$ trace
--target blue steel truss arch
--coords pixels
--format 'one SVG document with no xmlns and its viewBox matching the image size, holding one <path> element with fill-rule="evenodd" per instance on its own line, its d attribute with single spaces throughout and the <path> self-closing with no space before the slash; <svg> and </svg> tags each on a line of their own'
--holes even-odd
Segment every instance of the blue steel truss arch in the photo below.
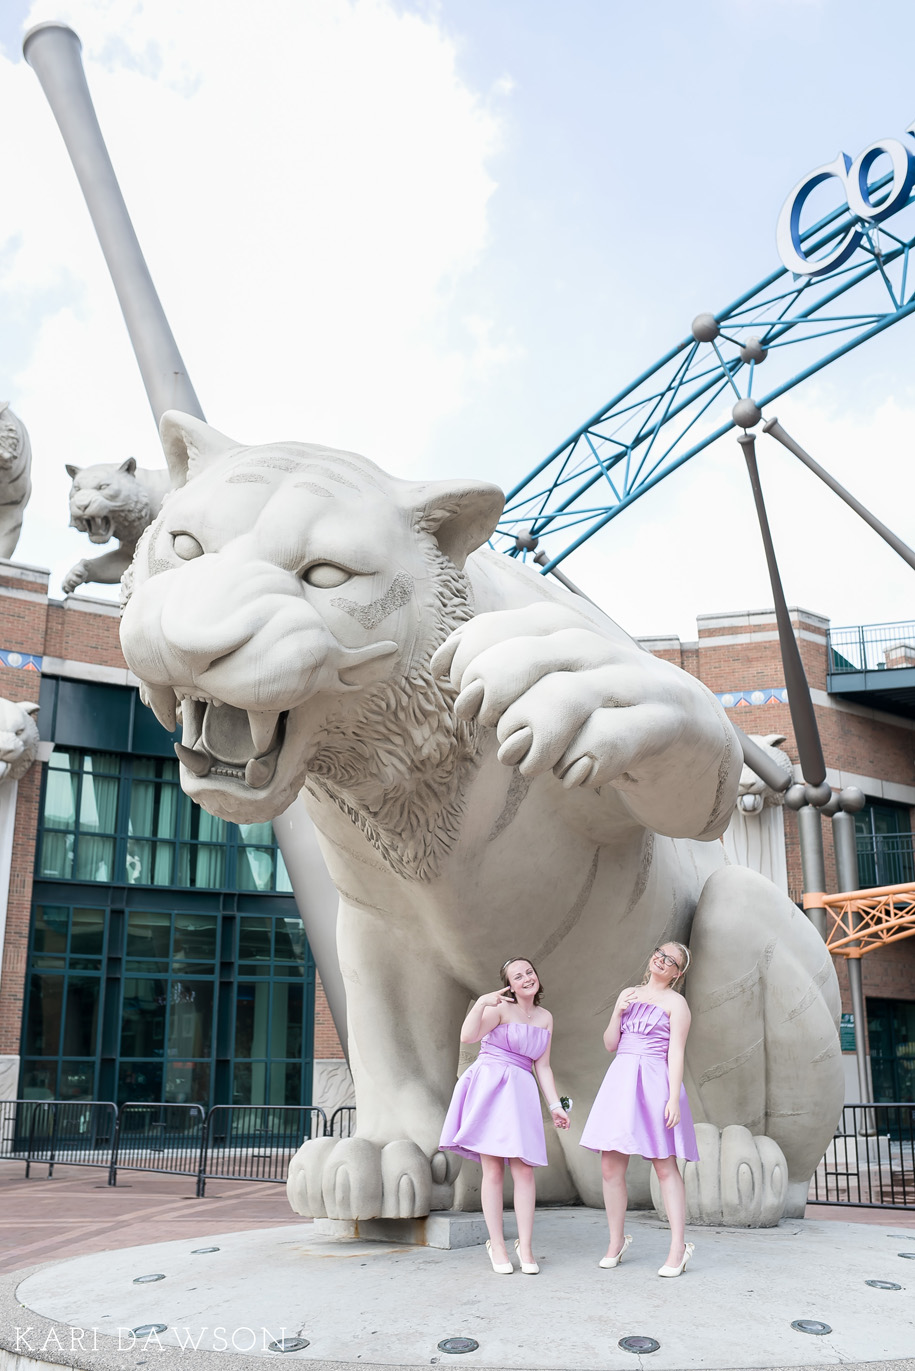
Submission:
<svg viewBox="0 0 915 1371">
<path fill-rule="evenodd" d="M 707 342 L 699 340 L 715 328 L 692 332 L 603 406 L 508 492 L 503 515 L 491 544 L 497 550 L 526 559 L 539 544 L 537 560 L 544 575 L 554 569 L 578 547 L 665 478 L 736 426 L 731 411 L 736 400 L 749 397 L 761 408 L 871 338 L 915 312 L 915 268 L 910 272 L 910 255 L 915 247 L 915 190 L 893 220 L 893 226 L 858 220 L 844 204 L 799 235 L 810 259 L 829 250 L 854 228 L 861 230 L 861 241 L 853 256 L 829 274 L 796 276 L 782 266 L 714 315 L 718 335 Z M 875 196 L 893 180 L 891 173 L 872 182 L 868 194 Z"/>
</svg>

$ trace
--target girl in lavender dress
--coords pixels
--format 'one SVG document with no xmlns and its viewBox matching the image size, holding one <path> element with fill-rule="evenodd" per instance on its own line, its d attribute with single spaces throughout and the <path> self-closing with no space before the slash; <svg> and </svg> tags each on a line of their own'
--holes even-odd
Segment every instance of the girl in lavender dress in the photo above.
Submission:
<svg viewBox="0 0 915 1371">
<path fill-rule="evenodd" d="M 501 968 L 502 990 L 482 995 L 470 1010 L 461 1029 L 462 1043 L 482 1042 L 477 1060 L 459 1077 L 443 1128 L 440 1147 L 482 1164 L 482 1207 L 489 1235 L 486 1246 L 495 1273 L 510 1274 L 514 1268 L 507 1254 L 503 1229 L 503 1177 L 506 1160 L 511 1170 L 519 1238 L 515 1241 L 523 1274 L 539 1273 L 532 1247 L 535 1194 L 534 1167 L 548 1164 L 537 1080 L 544 1093 L 555 1127 L 568 1128 L 569 1120 L 558 1099 L 550 1063 L 552 1015 L 539 1005 L 543 991 L 534 967 L 525 958 L 510 958 Z"/>
<path fill-rule="evenodd" d="M 691 957 L 685 945 L 670 942 L 654 950 L 641 985 L 622 990 L 603 1038 L 606 1049 L 617 1054 L 600 1088 L 582 1134 L 581 1145 L 601 1153 L 603 1192 L 609 1227 L 609 1247 L 599 1266 L 616 1268 L 633 1238 L 623 1232 L 627 1205 L 626 1170 L 631 1153 L 651 1159 L 657 1175 L 671 1230 L 670 1251 L 658 1274 L 664 1277 L 680 1276 L 695 1247 L 685 1241 L 685 1190 L 676 1159 L 698 1160 L 694 1128 L 683 1080 L 685 1045 L 690 1024 L 690 1010 L 679 991 Z"/>
</svg>

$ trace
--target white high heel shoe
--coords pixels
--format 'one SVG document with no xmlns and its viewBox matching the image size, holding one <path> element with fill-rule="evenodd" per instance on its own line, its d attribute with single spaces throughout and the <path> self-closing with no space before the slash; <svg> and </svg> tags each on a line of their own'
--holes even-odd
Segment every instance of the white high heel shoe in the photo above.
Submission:
<svg viewBox="0 0 915 1371">
<path fill-rule="evenodd" d="M 491 1242 L 488 1238 L 485 1245 L 488 1256 L 489 1256 L 493 1270 L 497 1274 L 513 1274 L 514 1268 L 511 1262 L 503 1263 L 497 1263 L 494 1258 L 492 1251 Z"/>
<path fill-rule="evenodd" d="M 515 1239 L 514 1246 L 519 1255 L 520 1265 L 520 1269 L 523 1274 L 539 1274 L 540 1270 L 539 1266 L 536 1262 L 530 1263 L 525 1263 L 520 1257 L 520 1239 Z"/>
<path fill-rule="evenodd" d="M 622 1247 L 615 1257 L 608 1257 L 606 1256 L 599 1261 L 599 1267 L 603 1269 L 611 1269 L 620 1264 L 624 1254 L 633 1241 L 632 1235 L 625 1235 Z"/>
<path fill-rule="evenodd" d="M 685 1245 L 684 1254 L 680 1264 L 676 1267 L 664 1265 L 658 1269 L 658 1276 L 673 1278 L 678 1277 L 683 1273 L 687 1263 L 694 1251 L 694 1244 L 688 1241 Z"/>
</svg>

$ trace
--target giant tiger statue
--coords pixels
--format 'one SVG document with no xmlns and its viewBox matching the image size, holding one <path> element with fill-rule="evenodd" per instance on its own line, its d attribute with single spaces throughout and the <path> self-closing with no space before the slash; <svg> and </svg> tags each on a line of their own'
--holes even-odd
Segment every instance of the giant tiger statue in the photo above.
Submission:
<svg viewBox="0 0 915 1371">
<path fill-rule="evenodd" d="M 742 753 L 727 717 L 703 684 L 646 652 L 594 607 L 485 546 L 502 509 L 502 492 L 483 482 L 416 483 L 395 479 L 361 456 L 296 441 L 244 447 L 197 420 L 172 412 L 160 426 L 175 489 L 140 542 L 125 591 L 123 652 L 162 722 L 172 728 L 180 706 L 182 785 L 205 809 L 230 821 L 274 819 L 301 791 L 339 897 L 338 952 L 348 994 L 349 1039 L 359 1121 L 356 1138 L 309 1140 L 291 1164 L 288 1193 L 299 1213 L 343 1218 L 410 1217 L 451 1206 L 477 1207 L 477 1169 L 436 1147 L 457 1071 L 461 1018 L 509 954 L 530 956 L 541 972 L 556 1025 L 552 1059 L 559 1088 L 576 1100 L 571 1131 L 551 1137 L 551 1166 L 538 1183 L 541 1200 L 601 1202 L 598 1160 L 578 1145 L 578 1134 L 607 1063 L 601 1036 L 619 988 L 636 981 L 651 950 L 666 939 L 687 941 L 694 955 L 687 991 L 693 1016 L 685 1076 L 704 1155 L 687 1181 L 693 1220 L 771 1223 L 803 1211 L 808 1181 L 832 1134 L 842 1103 L 837 981 L 824 945 L 803 915 L 762 876 L 727 864 L 720 841 L 737 796 Z M 649 1202 L 644 1171 L 633 1199 Z"/>
</svg>

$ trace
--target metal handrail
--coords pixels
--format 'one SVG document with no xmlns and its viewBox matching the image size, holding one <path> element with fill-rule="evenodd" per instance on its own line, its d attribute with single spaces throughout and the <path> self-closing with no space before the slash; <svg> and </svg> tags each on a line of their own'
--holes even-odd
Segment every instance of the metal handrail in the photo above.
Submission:
<svg viewBox="0 0 915 1371">
<path fill-rule="evenodd" d="M 834 675 L 868 671 L 892 671 L 899 668 L 915 666 L 915 651 L 911 661 L 887 662 L 885 656 L 888 648 L 910 645 L 915 647 L 915 621 L 898 621 L 900 622 L 827 628 L 828 672 Z"/>
</svg>

